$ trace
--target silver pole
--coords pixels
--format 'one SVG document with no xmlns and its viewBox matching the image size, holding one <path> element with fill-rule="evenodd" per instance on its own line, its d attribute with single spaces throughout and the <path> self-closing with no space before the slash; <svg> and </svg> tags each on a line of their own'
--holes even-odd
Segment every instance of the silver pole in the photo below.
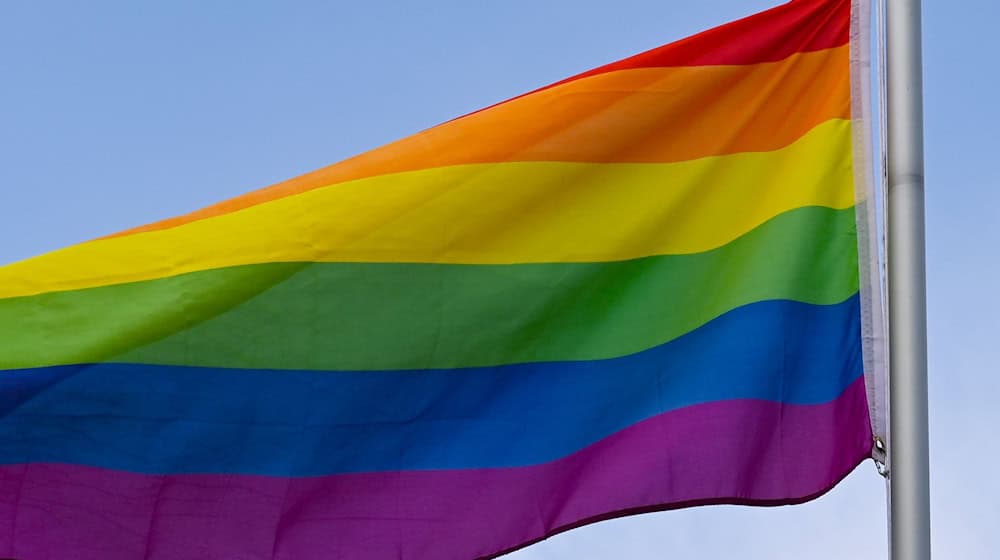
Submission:
<svg viewBox="0 0 1000 560">
<path fill-rule="evenodd" d="M 926 340 L 926 315 L 922 93 L 921 0 L 886 0 L 887 75 L 888 265 L 890 344 L 890 426 L 889 449 L 890 552 L 893 560 L 930 560 L 930 546 L 928 415 Z"/>
</svg>

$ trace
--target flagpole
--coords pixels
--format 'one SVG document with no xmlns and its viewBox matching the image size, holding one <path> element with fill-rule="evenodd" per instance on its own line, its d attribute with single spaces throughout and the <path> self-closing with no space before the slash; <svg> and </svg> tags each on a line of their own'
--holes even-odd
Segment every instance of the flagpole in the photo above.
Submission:
<svg viewBox="0 0 1000 560">
<path fill-rule="evenodd" d="M 889 446 L 890 553 L 893 560 L 930 560 L 929 470 L 927 382 L 923 143 L 921 28 L 921 0 L 886 0 L 887 95 L 888 249 L 888 276 L 890 343 L 890 431 Z"/>
</svg>

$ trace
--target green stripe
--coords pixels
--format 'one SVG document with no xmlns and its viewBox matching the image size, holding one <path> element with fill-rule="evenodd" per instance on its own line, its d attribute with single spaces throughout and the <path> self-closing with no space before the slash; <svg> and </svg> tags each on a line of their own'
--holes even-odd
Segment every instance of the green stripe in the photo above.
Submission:
<svg viewBox="0 0 1000 560">
<path fill-rule="evenodd" d="M 633 353 L 666 342 L 733 308 L 760 300 L 785 299 L 815 304 L 842 302 L 858 289 L 854 210 L 806 207 L 784 213 L 723 247 L 705 253 L 651 257 L 621 262 L 493 265 L 333 263 L 260 264 L 197 272 L 170 278 L 80 290 L 0 300 L 0 369 L 101 361 L 248 368 L 364 370 L 468 367 L 539 361 L 600 359 Z"/>
</svg>

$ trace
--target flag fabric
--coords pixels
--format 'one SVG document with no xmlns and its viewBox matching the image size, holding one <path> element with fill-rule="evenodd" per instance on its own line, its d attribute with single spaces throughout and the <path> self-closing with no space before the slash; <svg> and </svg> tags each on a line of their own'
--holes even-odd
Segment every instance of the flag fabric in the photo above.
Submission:
<svg viewBox="0 0 1000 560">
<path fill-rule="evenodd" d="M 857 106 L 852 106 L 852 8 L 850 0 L 799 0 L 553 84 L 304 176 L 181 216 L 0 267 L 0 555 L 29 559 L 403 559 L 492 557 L 581 524 L 627 514 L 705 504 L 789 505 L 822 495 L 870 454 L 873 435 L 872 388 L 865 378 L 872 308 L 866 275 L 868 247 L 862 238 Z"/>
</svg>

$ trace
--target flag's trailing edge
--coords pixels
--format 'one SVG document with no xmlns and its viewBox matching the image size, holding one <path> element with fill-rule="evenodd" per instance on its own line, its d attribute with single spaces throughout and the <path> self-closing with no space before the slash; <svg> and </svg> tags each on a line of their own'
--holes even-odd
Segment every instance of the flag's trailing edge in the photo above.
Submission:
<svg viewBox="0 0 1000 560">
<path fill-rule="evenodd" d="M 849 0 L 800 0 L 554 84 L 316 172 L 202 210 L 0 268 L 0 556 L 118 560 L 145 558 L 468 558 L 493 556 L 581 524 L 631 513 L 714 503 L 769 505 L 798 503 L 826 492 L 868 455 L 881 425 L 881 301 L 875 261 L 867 128 L 867 5 Z"/>
</svg>

